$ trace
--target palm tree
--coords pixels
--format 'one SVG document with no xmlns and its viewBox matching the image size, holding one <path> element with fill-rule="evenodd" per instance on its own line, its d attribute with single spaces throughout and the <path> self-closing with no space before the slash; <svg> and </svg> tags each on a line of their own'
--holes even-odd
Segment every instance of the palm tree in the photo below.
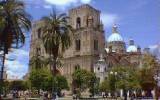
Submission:
<svg viewBox="0 0 160 100">
<path fill-rule="evenodd" d="M 30 61 L 30 65 L 33 66 L 30 68 L 35 69 L 39 69 L 43 68 L 45 64 L 44 57 L 39 54 L 36 52 L 36 54 L 32 57 Z"/>
<path fill-rule="evenodd" d="M 57 14 L 54 9 L 53 12 L 48 16 L 43 17 L 42 20 L 44 24 L 41 28 L 43 32 L 42 38 L 45 50 L 48 55 L 49 53 L 49 58 L 54 62 L 52 62 L 52 66 L 50 66 L 51 72 L 52 70 L 53 75 L 56 75 L 57 69 L 57 62 L 59 58 L 59 57 L 71 44 L 71 36 L 70 38 L 72 31 L 73 31 L 71 26 L 69 25 L 67 21 L 68 17 L 64 14 L 57 15 Z"/>
<path fill-rule="evenodd" d="M 25 42 L 25 36 L 24 32 L 29 31 L 31 27 L 30 15 L 25 11 L 25 7 L 23 2 L 19 0 L 1 0 L 0 3 L 0 21 L 3 26 L 0 31 L 0 43 L 1 51 L 3 52 L 2 59 L 3 57 L 2 66 L 2 73 L 1 78 L 3 78 L 3 73 L 2 75 L 4 68 L 5 58 L 11 48 L 19 48 L 23 46 Z"/>
</svg>

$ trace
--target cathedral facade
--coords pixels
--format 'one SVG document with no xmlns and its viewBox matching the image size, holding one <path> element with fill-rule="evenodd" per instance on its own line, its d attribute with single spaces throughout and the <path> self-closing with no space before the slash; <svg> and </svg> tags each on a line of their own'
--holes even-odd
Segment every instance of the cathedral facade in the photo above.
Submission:
<svg viewBox="0 0 160 100">
<path fill-rule="evenodd" d="M 73 34 L 72 38 L 71 36 L 72 42 L 70 48 L 69 48 L 64 52 L 62 62 L 63 66 L 61 70 L 60 68 L 59 70 L 62 75 L 65 75 L 70 81 L 72 73 L 78 68 L 80 68 L 85 69 L 89 71 L 93 71 L 93 66 L 95 62 L 99 59 L 99 54 L 103 52 L 104 52 L 105 42 L 105 36 L 103 28 L 103 25 L 100 20 L 100 11 L 94 8 L 89 5 L 85 4 L 86 5 L 82 5 L 76 8 L 70 9 L 68 14 L 69 16 L 69 24 L 74 28 L 72 29 L 76 30 Z M 38 22 L 34 22 L 32 31 L 31 35 L 30 54 L 30 61 L 32 57 L 38 53 L 40 55 L 44 57 L 46 57 L 48 56 L 45 51 L 41 37 L 43 33 L 42 32 L 40 28 L 43 24 L 43 22 L 41 21 L 36 21 Z M 31 66 L 30 69 L 28 70 L 31 70 Z"/>
<path fill-rule="evenodd" d="M 141 64 L 141 59 L 142 55 L 140 47 L 136 45 L 135 44 L 133 39 L 130 39 L 129 44 L 128 46 L 121 35 L 118 31 L 118 28 L 115 24 L 112 29 L 112 34 L 107 38 L 107 42 L 105 42 L 105 35 L 102 22 L 101 23 L 100 16 L 100 11 L 94 8 L 87 4 L 74 8 L 69 10 L 68 17 L 69 15 L 69 23 L 73 28 L 75 30 L 72 37 L 71 36 L 72 41 L 71 46 L 64 52 L 63 57 L 61 60 L 62 62 L 63 67 L 59 69 L 60 73 L 65 76 L 66 76 L 70 83 L 71 84 L 72 77 L 71 79 L 72 74 L 75 70 L 79 68 L 94 72 L 95 72 L 97 76 L 101 79 L 105 79 L 106 75 L 110 68 L 120 65 L 125 66 L 140 66 Z M 45 51 L 41 37 L 43 33 L 39 27 L 44 24 L 43 23 L 42 21 L 38 21 L 33 24 L 33 28 L 31 36 L 30 53 L 30 60 L 34 55 L 38 54 L 44 57 L 48 56 Z"/>
</svg>

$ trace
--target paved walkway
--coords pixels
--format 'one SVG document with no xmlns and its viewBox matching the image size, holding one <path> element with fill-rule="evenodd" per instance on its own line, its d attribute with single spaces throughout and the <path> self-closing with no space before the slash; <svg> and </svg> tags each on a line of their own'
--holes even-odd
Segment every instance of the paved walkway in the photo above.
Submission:
<svg viewBox="0 0 160 100">
<path fill-rule="evenodd" d="M 102 99 L 80 99 L 83 100 L 124 100 L 119 98 L 120 99 L 114 99 L 104 98 Z M 67 96 L 69 97 L 59 98 L 56 100 L 73 100 L 72 96 Z M 25 98 L 11 99 L 13 98 L 4 98 L 1 100 L 26 100 Z M 41 98 L 27 98 L 27 100 L 40 100 L 44 100 Z M 126 99 L 129 100 L 131 99 Z M 78 98 L 77 100 L 79 100 Z"/>
</svg>

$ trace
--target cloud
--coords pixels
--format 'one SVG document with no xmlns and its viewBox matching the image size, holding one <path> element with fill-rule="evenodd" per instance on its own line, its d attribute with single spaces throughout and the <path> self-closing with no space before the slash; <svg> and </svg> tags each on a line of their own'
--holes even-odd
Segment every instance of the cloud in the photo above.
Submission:
<svg viewBox="0 0 160 100">
<path fill-rule="evenodd" d="M 81 0 L 82 3 L 90 3 L 92 1 L 90 0 Z"/>
<path fill-rule="evenodd" d="M 160 43 L 157 44 L 149 46 L 151 53 L 157 57 L 159 60 L 160 58 Z"/>
<path fill-rule="evenodd" d="M 73 4 L 75 6 L 81 4 L 87 4 L 91 3 L 92 0 L 24 0 L 27 5 L 27 6 L 33 8 L 31 7 L 38 8 L 42 8 L 42 7 L 46 9 L 50 9 L 53 7 L 51 6 L 56 6 L 57 9 L 64 10 L 68 7 L 71 7 Z"/>
<path fill-rule="evenodd" d="M 87 4 L 85 3 L 89 3 L 93 0 L 45 0 L 47 3 L 60 6 L 64 6 L 74 4 L 81 3 L 85 4 L 83 3 Z"/>
<path fill-rule="evenodd" d="M 51 9 L 53 5 L 54 6 L 55 6 L 57 10 L 65 11 L 67 7 L 68 8 L 72 6 L 76 6 L 80 4 L 87 4 L 91 3 L 92 0 L 45 0 L 44 1 L 46 4 L 42 6 L 47 9 Z"/>
<path fill-rule="evenodd" d="M 12 49 L 14 52 L 13 53 L 18 55 L 19 56 L 28 56 L 29 52 L 22 49 Z"/>
<path fill-rule="evenodd" d="M 118 15 L 114 14 L 112 14 L 103 13 L 102 12 L 101 19 L 103 23 L 105 28 L 112 27 L 114 25 L 112 24 L 118 23 L 119 19 Z"/>
<path fill-rule="evenodd" d="M 19 79 L 20 79 L 25 75 L 28 68 L 27 69 L 27 65 L 18 61 L 6 61 L 7 71 L 8 77 L 6 78 L 11 79 L 13 78 L 16 77 Z"/>
<path fill-rule="evenodd" d="M 63 5 L 68 5 L 68 4 L 76 2 L 76 0 L 45 0 L 46 2 L 50 4 L 62 6 Z"/>
<path fill-rule="evenodd" d="M 53 7 L 50 5 L 44 5 L 43 7 L 46 9 L 51 9 Z"/>
<path fill-rule="evenodd" d="M 8 60 L 6 60 L 5 64 L 8 76 L 7 78 L 9 79 L 13 79 L 17 78 L 20 79 L 27 73 L 28 69 L 28 65 L 29 61 L 28 63 L 29 56 L 29 52 L 22 49 L 15 49 L 11 50 L 14 51 L 8 55 L 7 54 L 7 58 L 11 58 Z M 10 60 L 11 59 L 13 60 Z"/>
</svg>

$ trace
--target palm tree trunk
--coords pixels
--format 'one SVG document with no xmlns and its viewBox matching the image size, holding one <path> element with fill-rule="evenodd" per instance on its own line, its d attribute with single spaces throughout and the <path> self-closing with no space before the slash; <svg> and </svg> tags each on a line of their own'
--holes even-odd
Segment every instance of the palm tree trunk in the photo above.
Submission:
<svg viewBox="0 0 160 100">
<path fill-rule="evenodd" d="M 52 59 L 51 61 L 52 58 L 50 54 L 49 57 L 49 69 L 53 75 L 52 66 L 52 61 L 51 63 Z"/>
<path fill-rule="evenodd" d="M 5 56 L 5 50 L 4 50 L 2 58 L 2 64 L 1 69 L 1 73 L 0 82 L 2 86 L 3 84 L 3 76 L 4 70 L 5 58 L 6 54 Z M 1 98 L 1 94 L 3 91 L 3 87 L 2 90 L 0 92 L 0 100 Z"/>
<path fill-rule="evenodd" d="M 54 59 L 53 64 L 53 70 L 52 73 L 53 71 L 53 76 L 56 76 L 57 72 L 57 62 L 58 54 L 59 46 L 57 45 L 54 50 L 53 53 L 54 51 L 53 56 L 53 61 Z"/>
<path fill-rule="evenodd" d="M 5 50 L 2 57 L 3 62 L 2 60 L 1 72 L 1 80 L 3 83 L 3 76 L 4 70 L 5 58 Z"/>
<path fill-rule="evenodd" d="M 53 68 L 52 67 L 53 76 L 56 76 L 57 72 L 56 66 L 56 62 L 57 58 L 55 57 L 54 57 Z"/>
<path fill-rule="evenodd" d="M 4 34 L 4 41 L 2 43 L 3 51 L 2 60 L 2 64 L 1 69 L 2 67 L 1 72 L 1 77 L 0 77 L 3 84 L 3 76 L 5 64 L 6 54 L 8 54 L 8 47 L 7 49 L 8 45 L 8 41 L 5 39 L 7 39 L 7 33 L 8 33 L 11 31 L 8 30 L 9 26 L 5 29 L 4 30 L 2 33 L 5 33 L 6 33 L 6 34 Z"/>
</svg>

